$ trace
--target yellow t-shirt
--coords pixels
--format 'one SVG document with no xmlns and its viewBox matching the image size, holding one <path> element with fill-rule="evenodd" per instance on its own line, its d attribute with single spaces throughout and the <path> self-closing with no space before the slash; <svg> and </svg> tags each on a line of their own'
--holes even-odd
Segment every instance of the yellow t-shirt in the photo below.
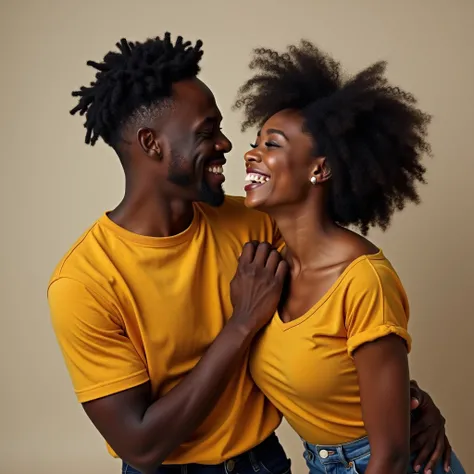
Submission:
<svg viewBox="0 0 474 474">
<path fill-rule="evenodd" d="M 136 235 L 116 225 L 105 215 L 88 230 L 59 264 L 52 278 L 48 293 L 53 325 L 79 401 L 84 402 L 113 394 L 149 381 L 156 399 L 168 392 L 191 371 L 223 328 L 232 313 L 230 286 L 243 245 L 250 240 L 274 242 L 277 237 L 271 219 L 263 213 L 246 209 L 241 198 L 227 197 L 223 206 L 216 208 L 201 204 L 194 205 L 194 219 L 185 231 L 175 236 L 159 238 Z M 212 412 L 186 443 L 173 452 L 165 463 L 193 463 L 216 464 L 252 448 L 269 436 L 279 425 L 282 417 L 258 389 L 249 375 L 247 357 L 234 375 Z"/>
<path fill-rule="evenodd" d="M 251 373 L 258 386 L 282 413 L 292 427 L 303 439 L 312 444 L 337 444 L 352 441 L 366 435 L 362 416 L 358 380 L 352 354 L 360 345 L 391 334 L 397 334 L 405 340 L 410 349 L 411 340 L 407 332 L 409 309 L 406 294 L 394 269 L 380 251 L 374 255 L 361 257 L 352 262 L 321 300 L 302 316 L 288 323 L 283 323 L 277 313 L 253 347 L 250 360 Z"/>
</svg>

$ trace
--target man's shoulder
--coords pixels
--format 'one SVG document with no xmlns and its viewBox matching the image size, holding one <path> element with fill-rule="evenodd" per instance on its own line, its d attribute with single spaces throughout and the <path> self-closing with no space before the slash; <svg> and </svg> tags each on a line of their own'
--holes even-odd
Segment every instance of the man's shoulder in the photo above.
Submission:
<svg viewBox="0 0 474 474">
<path fill-rule="evenodd" d="M 50 279 L 49 286 L 55 281 L 62 278 L 67 278 L 79 281 L 85 284 L 87 283 L 87 268 L 91 268 L 97 265 L 97 255 L 103 247 L 100 242 L 99 219 L 79 237 L 62 257 L 56 265 Z"/>
<path fill-rule="evenodd" d="M 213 228 L 215 232 L 220 232 L 223 238 L 226 236 L 232 239 L 236 238 L 242 243 L 252 240 L 275 242 L 276 230 L 273 220 L 266 213 L 245 207 L 244 198 L 240 196 L 232 196 L 226 195 L 224 203 L 218 207 L 214 207 L 204 204 L 199 205 L 207 223 Z"/>
</svg>

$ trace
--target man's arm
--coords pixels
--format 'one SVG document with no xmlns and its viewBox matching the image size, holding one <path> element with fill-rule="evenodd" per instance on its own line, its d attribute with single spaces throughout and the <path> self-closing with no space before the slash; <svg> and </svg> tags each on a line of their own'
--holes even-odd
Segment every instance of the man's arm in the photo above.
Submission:
<svg viewBox="0 0 474 474">
<path fill-rule="evenodd" d="M 151 399 L 150 382 L 134 388 L 100 399 L 91 401 L 83 404 L 86 413 L 99 431 L 121 458 L 144 473 L 155 472 L 157 467 L 165 460 L 167 456 L 194 432 L 212 410 L 235 370 L 243 363 L 243 357 L 253 337 L 252 331 L 231 321 L 223 330 L 195 368 L 174 389 L 153 403 Z"/>
<path fill-rule="evenodd" d="M 445 432 L 445 419 L 429 394 L 421 389 L 418 385 L 416 381 L 412 380 L 410 384 L 412 417 L 411 418 L 411 448 L 412 454 L 417 454 L 413 466 L 416 472 L 420 472 L 421 466 L 425 466 L 424 472 L 427 473 L 434 470 L 434 468 L 439 461 L 443 462 L 445 472 L 450 472 L 451 452 L 451 446 Z"/>
<path fill-rule="evenodd" d="M 236 368 L 243 363 L 244 356 L 252 339 L 273 315 L 278 303 L 287 267 L 278 253 L 265 244 L 247 244 L 242 253 L 236 275 L 231 285 L 231 293 L 234 310 L 233 316 L 193 370 L 175 387 L 166 395 L 155 401 L 151 399 L 150 382 L 142 383 L 134 388 L 118 389 L 111 395 L 93 397 L 89 394 L 82 405 L 90 419 L 118 455 L 143 473 L 154 472 L 167 456 L 192 434 L 212 410 Z M 113 372 L 112 381 L 113 387 L 119 387 L 124 365 L 130 368 L 131 377 L 141 368 L 126 336 L 118 335 L 121 329 L 108 322 L 108 327 L 102 327 L 107 319 L 107 314 L 89 312 L 88 318 L 83 312 L 92 311 L 92 303 L 87 302 L 69 312 L 66 319 L 59 308 L 66 308 L 70 301 L 83 301 L 87 295 L 78 292 L 72 300 L 69 294 L 59 293 L 52 297 L 53 319 L 69 367 L 83 364 L 73 378 L 78 394 L 85 378 L 87 386 L 100 387 L 102 380 L 98 379 L 93 369 L 85 369 L 86 362 L 90 363 L 99 351 L 108 352 L 110 363 L 106 373 Z M 103 359 L 99 358 L 92 366 L 99 365 Z"/>
</svg>

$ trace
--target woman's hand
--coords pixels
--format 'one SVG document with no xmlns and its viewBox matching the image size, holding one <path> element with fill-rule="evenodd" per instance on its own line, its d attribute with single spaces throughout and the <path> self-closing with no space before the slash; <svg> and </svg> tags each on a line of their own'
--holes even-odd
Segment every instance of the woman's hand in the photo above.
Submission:
<svg viewBox="0 0 474 474">
<path fill-rule="evenodd" d="M 433 401 L 429 394 L 420 389 L 416 381 L 410 381 L 412 419 L 411 426 L 411 453 L 418 453 L 413 466 L 416 472 L 421 471 L 421 466 L 425 465 L 424 473 L 432 472 L 438 462 L 442 459 L 445 472 L 449 472 L 451 455 L 451 446 L 445 433 L 445 419 L 438 408 Z"/>
</svg>

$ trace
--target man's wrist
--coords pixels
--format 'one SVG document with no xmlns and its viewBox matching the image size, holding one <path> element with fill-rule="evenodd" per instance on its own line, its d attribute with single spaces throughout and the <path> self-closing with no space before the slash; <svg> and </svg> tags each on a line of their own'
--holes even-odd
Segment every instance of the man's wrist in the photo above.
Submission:
<svg viewBox="0 0 474 474">
<path fill-rule="evenodd" d="M 249 318 L 241 315 L 234 312 L 232 317 L 227 324 L 226 327 L 230 331 L 234 333 L 234 336 L 243 341 L 249 341 L 253 339 L 257 331 L 254 325 L 250 324 Z"/>
</svg>

